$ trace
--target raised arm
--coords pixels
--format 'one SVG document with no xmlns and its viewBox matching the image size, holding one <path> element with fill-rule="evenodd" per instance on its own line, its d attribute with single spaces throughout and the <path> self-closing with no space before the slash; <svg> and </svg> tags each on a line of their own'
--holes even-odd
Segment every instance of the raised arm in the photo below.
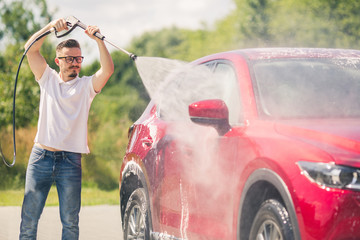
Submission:
<svg viewBox="0 0 360 240">
<path fill-rule="evenodd" d="M 98 38 L 93 35 L 94 33 L 99 32 L 100 34 L 99 28 L 98 28 L 94 26 L 88 26 L 85 32 L 87 35 L 96 41 L 99 49 L 100 57 L 100 63 L 101 67 L 100 68 L 95 74 L 92 80 L 94 89 L 96 92 L 100 92 L 102 88 L 103 88 L 114 71 L 114 65 L 110 54 L 103 40 L 102 40 Z"/>
<path fill-rule="evenodd" d="M 40 49 L 43 43 L 45 38 L 41 38 L 41 39 L 34 43 L 27 53 L 27 57 L 29 64 L 30 67 L 36 79 L 39 80 L 43 74 L 46 68 L 47 63 L 43 56 L 40 53 Z M 25 47 L 26 50 L 34 40 L 47 31 L 55 27 L 57 31 L 61 31 L 65 29 L 67 29 L 66 21 L 63 19 L 59 19 L 53 21 L 49 23 L 43 28 L 34 34 L 26 43 L 24 47 Z"/>
</svg>

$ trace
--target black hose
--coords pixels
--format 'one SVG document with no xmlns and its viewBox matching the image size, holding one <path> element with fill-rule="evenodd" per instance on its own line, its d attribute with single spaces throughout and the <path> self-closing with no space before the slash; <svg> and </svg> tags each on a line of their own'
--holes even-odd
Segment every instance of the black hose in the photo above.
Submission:
<svg viewBox="0 0 360 240">
<path fill-rule="evenodd" d="M 28 51 L 34 43 L 41 39 L 43 37 L 49 34 L 55 30 L 56 29 L 51 29 L 42 34 L 33 41 L 25 51 L 23 54 L 21 59 L 19 63 L 15 79 L 13 95 L 13 115 L 12 113 L 13 119 L 13 123 L 12 121 L 13 129 L 13 145 L 14 153 L 13 160 L 11 164 L 6 160 L 1 147 L 1 141 L 0 144 L 0 153 L 4 163 L 7 167 L 12 167 L 15 165 L 16 159 L 16 146 L 15 127 L 15 109 L 16 93 L 17 83 L 20 70 L 22 63 Z"/>
</svg>

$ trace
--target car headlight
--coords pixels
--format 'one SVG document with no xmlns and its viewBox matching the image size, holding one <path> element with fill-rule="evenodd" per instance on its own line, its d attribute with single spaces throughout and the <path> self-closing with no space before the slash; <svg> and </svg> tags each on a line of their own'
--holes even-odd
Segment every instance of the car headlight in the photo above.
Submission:
<svg viewBox="0 0 360 240">
<path fill-rule="evenodd" d="M 337 188 L 344 189 L 360 190 L 360 169 L 345 166 L 337 165 L 333 163 L 323 163 L 313 162 L 299 161 L 298 164 L 300 168 L 302 173 L 309 179 L 314 182 L 323 187 Z"/>
</svg>

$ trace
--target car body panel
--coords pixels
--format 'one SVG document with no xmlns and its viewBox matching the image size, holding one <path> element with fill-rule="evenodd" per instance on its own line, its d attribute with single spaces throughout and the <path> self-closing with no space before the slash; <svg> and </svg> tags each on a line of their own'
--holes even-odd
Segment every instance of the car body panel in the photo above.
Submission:
<svg viewBox="0 0 360 240">
<path fill-rule="evenodd" d="M 289 119 L 273 119 L 266 117 L 259 109 L 259 100 L 253 78 L 252 60 L 280 58 L 322 58 L 345 57 L 360 58 L 360 52 L 353 50 L 305 49 L 246 49 L 211 55 L 195 61 L 191 64 L 205 64 L 212 61 L 224 62 L 232 67 L 236 75 L 242 114 L 237 124 L 232 124 L 231 129 L 222 136 L 217 133 L 213 127 L 202 126 L 189 122 L 168 122 L 163 119 L 155 103 L 151 102 L 140 118 L 132 127 L 128 146 L 121 169 L 120 188 L 124 188 L 123 184 L 129 165 L 136 164 L 138 170 L 134 174 L 141 175 L 149 196 L 151 216 L 151 228 L 154 233 L 163 233 L 171 239 L 243 239 L 248 233 L 253 217 L 251 207 L 258 208 L 261 200 L 270 197 L 278 197 L 288 210 L 293 227 L 295 239 L 319 239 L 360 238 L 360 191 L 323 187 L 308 179 L 297 163 L 301 161 L 318 162 L 348 166 L 354 168 L 360 168 L 360 118 L 334 119 L 329 118 Z M 252 202 L 251 196 L 257 196 L 259 200 Z M 185 134 L 191 134 L 191 140 L 186 139 Z M 250 223 L 243 223 L 247 218 Z M 250 218 L 246 217 L 249 212 Z"/>
</svg>

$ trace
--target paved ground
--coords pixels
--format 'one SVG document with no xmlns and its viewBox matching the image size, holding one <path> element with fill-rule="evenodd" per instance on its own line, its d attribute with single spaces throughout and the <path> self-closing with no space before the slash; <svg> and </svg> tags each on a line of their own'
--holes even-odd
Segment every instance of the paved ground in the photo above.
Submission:
<svg viewBox="0 0 360 240">
<path fill-rule="evenodd" d="M 81 208 L 80 217 L 80 240 L 123 240 L 122 233 L 119 206 L 86 206 Z M 39 223 L 38 236 L 37 240 L 61 240 L 61 224 L 59 214 L 58 207 L 45 207 Z M 18 239 L 20 222 L 21 208 L 19 207 L 0 207 L 0 240 L 14 240 Z"/>
</svg>

